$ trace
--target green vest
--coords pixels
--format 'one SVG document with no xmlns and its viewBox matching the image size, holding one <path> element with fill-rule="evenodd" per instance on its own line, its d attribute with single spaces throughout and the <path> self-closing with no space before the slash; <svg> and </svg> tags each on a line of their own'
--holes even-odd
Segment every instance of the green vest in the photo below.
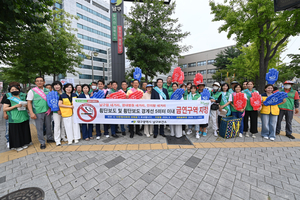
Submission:
<svg viewBox="0 0 300 200">
<path fill-rule="evenodd" d="M 231 112 L 241 112 L 236 110 L 235 110 L 231 104 L 230 103 Z M 232 93 L 232 104 L 235 104 L 233 103 L 234 101 L 234 95 Z"/>
<path fill-rule="evenodd" d="M 212 99 L 217 100 L 221 94 L 221 92 L 216 92 L 214 95 L 213 91 L 210 91 L 211 98 L 214 98 Z"/>
<path fill-rule="evenodd" d="M 253 111 L 253 107 L 251 106 L 250 99 L 252 96 L 253 91 L 254 92 L 259 92 L 256 90 L 252 89 L 252 93 L 250 91 L 251 90 L 245 89 L 247 90 L 243 90 L 242 93 L 245 93 L 247 97 L 247 105 L 245 109 L 247 111 Z M 250 96 L 249 97 L 249 92 L 250 94 L 251 93 Z"/>
<path fill-rule="evenodd" d="M 169 98 L 171 98 L 171 95 L 175 92 L 171 91 L 173 92 L 168 92 Z"/>
<path fill-rule="evenodd" d="M 197 100 L 202 96 L 198 93 L 196 93 L 193 97 L 191 93 L 192 99 L 190 100 Z M 188 98 L 190 94 L 188 95 L 187 96 L 185 100 L 188 100 Z"/>
<path fill-rule="evenodd" d="M 27 112 L 27 110 L 25 110 L 19 111 L 18 108 L 14 108 L 13 110 L 7 112 L 9 119 L 9 123 L 21 123 L 25 121 L 29 120 L 29 116 Z M 11 104 L 11 108 L 12 107 L 18 104 L 14 101 L 9 99 Z M 20 98 L 22 101 L 26 101 L 25 97 L 23 94 L 21 98 L 21 95 Z"/>
<path fill-rule="evenodd" d="M 164 82 L 163 87 L 163 88 L 167 89 L 168 93 L 173 92 L 172 83 L 169 87 L 166 82 L 165 84 Z"/>
<path fill-rule="evenodd" d="M 294 103 L 295 93 L 296 91 L 292 89 L 291 89 L 289 93 L 286 94 L 288 94 L 288 98 L 285 99 L 287 100 L 286 103 L 279 105 L 277 106 L 280 108 L 291 110 L 293 111 L 294 109 Z M 281 92 L 285 92 L 283 88 L 281 91 Z"/>
<path fill-rule="evenodd" d="M 186 90 L 188 89 L 186 89 L 184 95 L 184 99 L 186 99 L 188 94 L 190 93 Z"/>
<path fill-rule="evenodd" d="M 38 94 L 32 90 L 32 91 L 34 95 L 33 102 L 32 100 L 33 104 L 33 111 L 35 114 L 44 113 L 42 112 L 47 112 L 47 111 L 49 108 L 47 102 Z M 46 88 L 44 88 L 44 93 L 47 95 L 49 92 L 50 91 Z"/>
<path fill-rule="evenodd" d="M 229 99 L 230 93 L 228 92 L 226 92 L 225 97 L 227 100 L 228 103 Z M 221 107 L 222 106 L 226 104 L 223 100 L 223 96 L 224 96 L 221 92 L 222 96 L 222 99 L 220 103 Z M 229 109 L 227 105 L 226 107 L 223 108 L 228 111 L 229 111 Z"/>
</svg>

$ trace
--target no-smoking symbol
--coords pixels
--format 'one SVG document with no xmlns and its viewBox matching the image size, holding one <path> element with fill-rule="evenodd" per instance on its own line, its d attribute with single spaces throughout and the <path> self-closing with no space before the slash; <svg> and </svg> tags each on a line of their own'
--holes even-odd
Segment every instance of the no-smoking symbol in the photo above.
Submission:
<svg viewBox="0 0 300 200">
<path fill-rule="evenodd" d="M 80 120 L 81 120 L 85 122 L 91 122 L 96 118 L 97 114 L 96 109 L 93 105 L 85 103 L 85 104 L 80 105 L 77 110 L 77 114 Z"/>
</svg>

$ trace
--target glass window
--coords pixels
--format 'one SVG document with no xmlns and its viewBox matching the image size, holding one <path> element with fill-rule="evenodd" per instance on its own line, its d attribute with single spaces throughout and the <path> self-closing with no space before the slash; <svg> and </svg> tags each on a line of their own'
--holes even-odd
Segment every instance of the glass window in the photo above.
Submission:
<svg viewBox="0 0 300 200">
<path fill-rule="evenodd" d="M 187 72 L 184 72 L 184 76 L 187 76 Z"/>
<path fill-rule="evenodd" d="M 88 50 L 93 51 L 104 54 L 107 54 L 107 51 L 100 49 L 88 46 L 84 45 L 82 45 L 83 49 L 84 49 Z"/>
<path fill-rule="evenodd" d="M 106 46 L 111 47 L 111 44 L 97 39 L 86 36 L 78 33 L 77 36 L 79 38 L 94 42 L 95 43 L 101 44 Z"/>
<path fill-rule="evenodd" d="M 83 74 L 79 74 L 79 79 L 92 79 L 92 75 Z M 103 76 L 100 76 L 94 75 L 94 80 L 102 80 L 103 78 Z M 106 81 L 108 79 L 106 75 L 105 78 Z"/>
<path fill-rule="evenodd" d="M 188 67 L 196 67 L 196 63 L 190 63 L 189 62 Z"/>
<path fill-rule="evenodd" d="M 209 66 L 210 63 L 211 65 L 215 63 L 215 60 L 213 59 L 212 60 L 208 60 L 207 62 Z"/>
<path fill-rule="evenodd" d="M 187 73 L 189 74 L 187 75 L 192 76 L 196 74 L 196 71 L 192 71 Z"/>
<path fill-rule="evenodd" d="M 78 3 L 76 3 L 78 8 L 80 8 L 97 16 L 106 20 L 110 22 L 110 18 L 103 15 L 89 8 Z M 109 9 L 105 10 L 106 11 Z"/>
<path fill-rule="evenodd" d="M 183 70 L 185 68 L 187 68 L 187 64 L 183 64 L 182 66 Z"/>
<path fill-rule="evenodd" d="M 55 5 L 56 8 L 62 9 L 62 4 L 56 2 Z"/>
<path fill-rule="evenodd" d="M 79 65 L 80 68 L 87 69 L 92 69 L 92 67 L 91 65 Z M 94 70 L 96 70 L 103 71 L 103 67 L 92 66 L 95 67 L 94 68 Z M 107 71 L 107 68 L 105 68 L 105 71 Z"/>
<path fill-rule="evenodd" d="M 213 83 L 214 81 L 214 79 L 210 78 L 211 79 L 207 79 L 207 83 Z"/>
<path fill-rule="evenodd" d="M 201 71 L 197 71 L 197 73 L 206 74 L 206 70 L 199 70 Z"/>
<path fill-rule="evenodd" d="M 92 32 L 105 37 L 110 38 L 110 35 L 96 30 L 92 28 L 85 26 L 86 25 L 77 24 L 77 27 L 88 31 L 91 32 Z"/>
<path fill-rule="evenodd" d="M 95 61 L 97 61 L 107 63 L 107 59 L 100 58 L 96 57 L 93 57 L 94 62 Z M 79 56 L 84 58 L 85 59 L 91 60 L 92 58 L 88 59 L 85 55 L 81 54 L 78 54 Z"/>
<path fill-rule="evenodd" d="M 202 66 L 206 65 L 206 61 L 199 61 L 198 63 L 197 61 L 197 66 Z"/>
<path fill-rule="evenodd" d="M 216 69 L 210 69 L 206 71 L 208 72 L 206 73 L 211 74 L 215 74 L 216 73 Z"/>
<path fill-rule="evenodd" d="M 110 26 L 105 25 L 97 21 L 87 17 L 78 13 L 77 12 L 77 16 L 82 19 L 92 23 L 99 26 L 104 27 L 106 29 L 110 30 Z"/>
</svg>

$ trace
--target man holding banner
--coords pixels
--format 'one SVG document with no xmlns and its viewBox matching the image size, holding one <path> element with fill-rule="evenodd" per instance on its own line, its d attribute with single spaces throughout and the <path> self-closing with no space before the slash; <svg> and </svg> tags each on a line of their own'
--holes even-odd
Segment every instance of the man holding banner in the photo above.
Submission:
<svg viewBox="0 0 300 200">
<path fill-rule="evenodd" d="M 153 90 L 151 95 L 151 99 L 161 100 L 162 101 L 167 100 L 169 99 L 168 90 L 164 88 L 163 87 L 163 80 L 159 78 L 158 78 L 156 82 L 156 86 L 157 85 Z M 154 125 L 154 138 L 157 138 L 158 132 L 158 125 Z M 160 135 L 164 137 L 166 137 L 164 133 L 164 125 L 160 125 Z"/>
</svg>

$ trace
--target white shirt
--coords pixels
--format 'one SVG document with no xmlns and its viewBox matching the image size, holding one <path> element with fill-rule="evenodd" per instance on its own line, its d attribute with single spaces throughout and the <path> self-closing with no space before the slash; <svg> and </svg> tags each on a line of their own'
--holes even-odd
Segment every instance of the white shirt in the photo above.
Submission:
<svg viewBox="0 0 300 200">
<path fill-rule="evenodd" d="M 30 89 L 27 95 L 26 101 L 27 100 L 28 100 L 32 101 L 34 98 L 34 94 L 32 90 L 33 89 Z M 44 87 L 43 89 L 39 89 L 43 91 L 44 91 Z"/>
<path fill-rule="evenodd" d="M 85 97 L 88 99 L 90 99 L 90 96 L 87 94 L 85 94 Z"/>
</svg>

